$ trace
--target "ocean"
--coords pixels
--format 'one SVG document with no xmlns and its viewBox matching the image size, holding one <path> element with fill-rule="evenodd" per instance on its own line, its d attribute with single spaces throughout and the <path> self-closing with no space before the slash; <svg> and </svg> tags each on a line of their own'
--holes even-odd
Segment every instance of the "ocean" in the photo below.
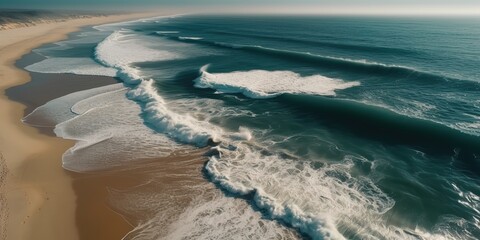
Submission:
<svg viewBox="0 0 480 240">
<path fill-rule="evenodd" d="M 295 238 L 318 239 L 479 239 L 480 232 L 480 18 L 357 17 L 311 16 L 233 16 L 179 15 L 97 26 L 73 34 L 66 40 L 33 50 L 46 58 L 25 68 L 30 72 L 65 73 L 116 77 L 120 83 L 73 93 L 51 101 L 32 112 L 22 121 L 37 126 L 54 126 L 56 136 L 78 141 L 63 157 L 63 168 L 77 172 L 92 172 L 127 166 L 136 160 L 165 157 L 178 152 L 204 151 L 207 159 L 203 169 L 204 177 L 221 191 L 221 195 L 202 205 L 188 207 L 174 228 L 168 227 L 168 239 L 286 239 Z M 155 209 L 142 221 L 150 224 L 137 227 L 129 239 L 152 239 L 151 232 L 165 231 L 166 225 L 155 225 Z M 233 200 L 247 203 L 248 208 L 236 212 Z M 153 197 L 139 206 L 156 201 Z M 298 233 L 292 235 L 286 228 Z"/>
</svg>

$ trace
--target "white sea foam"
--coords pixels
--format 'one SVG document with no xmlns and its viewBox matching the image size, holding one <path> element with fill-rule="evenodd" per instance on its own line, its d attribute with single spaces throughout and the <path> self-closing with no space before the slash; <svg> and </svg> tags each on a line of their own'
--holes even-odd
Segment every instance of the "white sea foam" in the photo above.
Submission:
<svg viewBox="0 0 480 240">
<path fill-rule="evenodd" d="M 76 144 L 63 155 L 63 167 L 73 171 L 82 172 L 113 168 L 135 159 L 142 159 L 165 156 L 178 149 L 179 145 L 163 135 L 156 132 L 144 125 L 142 120 L 138 116 L 141 112 L 140 107 L 135 103 L 125 98 L 127 89 L 121 84 L 116 84 L 73 93 L 51 101 L 33 111 L 23 121 L 29 124 L 55 127 L 55 134 L 61 138 L 76 140 Z"/>
<path fill-rule="evenodd" d="M 47 73 L 70 73 L 80 75 L 86 75 L 109 76 L 114 77 L 118 73 L 115 69 L 102 66 L 97 63 L 91 59 L 87 58 L 48 58 L 46 59 L 28 66 L 25 69 L 32 72 Z"/>
<path fill-rule="evenodd" d="M 413 71 L 418 71 L 417 69 L 407 66 L 398 65 L 392 64 L 388 64 L 369 60 L 365 59 L 353 59 L 349 58 L 339 57 L 324 55 L 315 54 L 310 52 L 299 52 L 287 50 L 284 50 L 272 48 L 260 46 L 251 46 L 247 45 L 243 46 L 241 45 L 237 45 L 240 47 L 252 47 L 277 52 L 290 53 L 294 54 L 310 56 L 315 57 L 337 61 L 347 62 L 372 66 L 377 66 L 389 68 L 396 68 Z"/>
<path fill-rule="evenodd" d="M 479 136 L 480 136 L 480 121 L 475 121 L 477 122 L 458 122 L 450 126 L 461 131 L 465 133 L 474 135 Z"/>
<path fill-rule="evenodd" d="M 259 151 L 246 146 L 238 146 L 234 151 L 218 148 L 221 157 L 212 157 L 206 166 L 207 171 L 218 184 L 232 192 L 243 195 L 248 194 L 254 194 L 254 201 L 256 205 L 264 210 L 272 217 L 289 223 L 315 239 L 344 239 L 343 235 L 338 231 L 338 225 L 349 224 L 352 229 L 371 228 L 370 235 L 383 229 L 377 227 L 382 225 L 381 215 L 393 206 L 394 201 L 385 194 L 368 179 L 356 179 L 350 176 L 349 171 L 353 164 L 348 158 L 344 164 L 334 164 L 317 169 L 310 167 L 309 163 L 298 160 L 286 160 L 276 155 L 262 156 Z M 368 225 L 356 225 L 361 221 Z M 354 220 L 344 222 L 345 219 Z"/>
<path fill-rule="evenodd" d="M 114 69 L 119 72 L 118 76 L 127 83 L 132 85 L 139 84 L 131 89 L 124 88 L 121 84 L 74 93 L 52 101 L 39 108 L 26 118 L 26 121 L 37 116 L 47 117 L 51 126 L 56 124 L 55 132 L 58 136 L 68 139 L 78 140 L 77 144 L 63 155 L 64 167 L 73 171 L 90 171 L 117 166 L 130 159 L 156 157 L 169 154 L 176 149 L 175 144 L 164 135 L 158 134 L 142 123 L 145 121 L 158 132 L 162 132 L 171 138 L 181 142 L 196 143 L 202 146 L 206 145 L 209 139 L 215 139 L 215 129 L 201 127 L 203 123 L 185 115 L 179 115 L 168 110 L 166 104 L 154 89 L 152 80 L 144 80 L 136 69 L 129 65 L 134 62 L 159 60 L 175 58 L 176 56 L 165 51 L 148 49 L 144 46 L 137 45 L 137 40 L 118 32 L 114 32 L 96 47 L 96 59 L 103 64 Z M 136 103 L 127 99 L 125 95 L 134 100 L 145 104 L 143 109 Z M 135 54 L 130 54 L 130 51 L 122 51 L 117 49 L 136 49 Z M 145 119 L 138 118 L 142 110 L 145 114 Z M 132 146 L 131 141 L 140 143 Z M 139 153 L 137 148 L 144 149 Z"/>
<path fill-rule="evenodd" d="M 157 131 L 164 133 L 174 139 L 184 143 L 190 143 L 199 146 L 206 146 L 209 140 L 218 141 L 222 131 L 221 129 L 212 126 L 202 121 L 199 121 L 187 115 L 181 115 L 169 110 L 164 101 L 156 92 L 153 80 L 144 80 L 137 87 L 129 91 L 127 95 L 130 99 L 145 103 L 143 110 L 145 113 L 145 121 L 152 125 Z"/>
<path fill-rule="evenodd" d="M 236 116 L 251 117 L 258 116 L 254 112 L 237 106 L 225 106 L 223 100 L 214 99 L 194 98 L 192 99 L 183 99 L 169 100 L 169 106 L 173 112 L 174 111 L 180 114 L 187 114 L 192 116 L 197 119 L 202 121 L 206 121 L 210 122 L 224 118 L 228 118 Z"/>
<path fill-rule="evenodd" d="M 148 128 L 138 116 L 141 112 L 140 106 L 124 97 L 128 90 L 125 88 L 101 93 L 79 101 L 70 108 L 75 117 L 62 122 L 55 127 L 55 131 L 56 135 L 66 139 L 76 140 L 77 142 L 74 147 L 70 148 L 63 156 L 63 166 L 67 169 L 80 172 L 101 170 L 119 166 L 136 159 L 156 158 L 168 155 L 180 147 L 175 143 L 162 134 L 156 134 L 154 130 Z"/>
<path fill-rule="evenodd" d="M 145 62 L 163 60 L 168 60 L 180 58 L 182 57 L 177 54 L 166 50 L 160 50 L 149 47 L 148 42 L 141 42 L 138 39 L 132 38 L 123 31 L 116 31 L 110 35 L 96 46 L 95 53 L 96 59 L 103 64 L 110 67 L 122 68 L 136 62 Z"/>
<path fill-rule="evenodd" d="M 411 100 L 399 97 L 396 100 L 394 105 L 385 102 L 386 96 L 381 96 L 381 97 L 367 93 L 362 96 L 363 100 L 347 100 L 366 105 L 378 107 L 395 113 L 413 118 L 420 119 L 442 125 L 459 131 L 471 135 L 480 136 L 480 117 L 473 115 L 464 113 L 463 115 L 471 118 L 470 121 L 445 122 L 440 116 L 439 118 L 437 111 L 437 107 L 431 103 L 425 102 L 420 102 L 415 100 Z"/>
<path fill-rule="evenodd" d="M 301 239 L 298 233 L 293 229 L 284 226 L 280 223 L 264 217 L 261 212 L 253 210 L 248 202 L 240 198 L 228 198 L 212 184 L 204 180 L 196 164 L 181 163 L 177 165 L 174 161 L 165 164 L 169 166 L 157 168 L 149 179 L 133 189 L 126 191 L 110 189 L 114 209 L 119 209 L 128 216 L 139 216 L 149 215 L 148 219 L 143 219 L 132 218 L 135 228 L 123 238 L 130 240 L 153 239 L 274 239 Z M 163 180 L 173 178 L 178 180 L 166 185 Z M 177 171 L 179 165 L 182 171 Z"/>
<path fill-rule="evenodd" d="M 199 37 L 183 37 L 181 36 L 177 38 L 180 38 L 178 39 L 185 40 L 200 40 L 204 38 Z"/>
<path fill-rule="evenodd" d="M 315 239 L 344 239 L 349 237 L 345 232 L 355 233 L 355 238 L 368 239 L 456 239 L 443 231 L 429 232 L 419 227 L 415 229 L 403 228 L 399 226 L 385 224 L 384 214 L 394 206 L 395 201 L 386 194 L 367 177 L 352 176 L 351 171 L 356 164 L 365 164 L 363 158 L 347 155 L 342 162 L 334 163 L 320 162 L 313 164 L 311 160 L 305 161 L 298 159 L 287 159 L 276 154 L 261 154 L 261 150 L 246 144 L 237 144 L 233 150 L 226 147 L 218 146 L 219 156 L 211 157 L 206 166 L 206 170 L 213 180 L 227 190 L 240 195 L 253 195 L 253 201 L 257 207 L 261 208 L 269 217 L 287 222 L 304 233 Z"/>
<path fill-rule="evenodd" d="M 239 46 L 242 47 L 252 47 L 260 49 L 263 49 L 276 52 L 289 53 L 295 54 L 315 57 L 317 58 L 328 59 L 336 61 L 345 62 L 364 65 L 381 67 L 390 68 L 395 68 L 402 69 L 410 71 L 419 71 L 419 70 L 412 67 L 400 65 L 382 63 L 365 59 L 353 59 L 349 58 L 339 57 L 324 55 L 315 54 L 310 52 L 299 52 L 287 50 L 284 50 L 272 48 L 260 46 Z"/>
<path fill-rule="evenodd" d="M 355 59 L 338 57 L 328 56 L 322 56 L 320 57 L 324 57 L 329 59 L 343 61 L 347 62 L 356 63 L 373 66 L 380 66 L 388 68 L 396 68 L 408 70 L 413 71 L 419 71 L 419 70 L 412 67 L 400 65 L 390 64 L 383 63 L 365 59 Z M 315 54 L 307 53 L 308 54 L 314 56 L 321 56 Z"/>
<path fill-rule="evenodd" d="M 271 98 L 285 93 L 300 94 L 323 95 L 335 95 L 335 90 L 339 90 L 357 86 L 361 83 L 357 82 L 345 82 L 341 80 L 334 79 L 319 75 L 305 76 L 289 71 L 276 71 L 254 70 L 244 72 L 216 73 L 211 73 L 207 72 L 207 66 L 201 67 L 201 76 L 195 80 L 195 86 L 201 88 L 211 88 L 223 93 L 241 93 L 248 97 L 255 98 Z"/>
<path fill-rule="evenodd" d="M 179 31 L 156 31 L 157 34 L 172 34 L 179 33 Z"/>
<path fill-rule="evenodd" d="M 237 199 L 226 198 L 222 196 L 216 196 L 208 201 L 195 201 L 180 215 L 178 220 L 168 227 L 168 233 L 165 239 L 273 239 L 299 239 L 299 237 L 294 233 L 277 223 L 263 218 L 258 212 L 254 212 L 244 201 Z"/>
<path fill-rule="evenodd" d="M 129 65 L 134 62 L 172 59 L 178 58 L 178 55 L 170 53 L 166 51 L 156 50 L 154 55 L 151 50 L 147 50 L 143 46 L 135 44 L 135 40 L 129 39 L 120 32 L 114 32 L 96 47 L 96 56 L 99 61 L 108 66 L 116 68 L 121 74 L 120 78 L 127 83 L 132 84 L 138 84 L 131 89 L 127 94 L 128 98 L 144 104 L 143 110 L 145 114 L 144 120 L 158 131 L 163 133 L 178 141 L 185 143 L 191 143 L 200 146 L 206 146 L 209 140 L 217 141 L 222 129 L 218 128 L 206 127 L 204 122 L 196 120 L 188 115 L 181 115 L 169 110 L 166 103 L 161 96 L 157 94 L 153 80 L 146 80 L 138 74 L 138 71 Z M 126 43 L 131 48 L 136 49 L 137 55 L 132 56 L 123 51 L 117 51 L 118 48 L 125 47 Z M 145 56 L 146 52 L 150 53 Z M 114 54 L 110 53 L 113 50 Z"/>
<path fill-rule="evenodd" d="M 68 120 L 76 116 L 76 114 L 71 111 L 72 106 L 78 102 L 84 99 L 100 94 L 111 91 L 115 91 L 123 88 L 122 84 L 115 84 L 102 87 L 81 91 L 75 92 L 59 98 L 50 101 L 44 105 L 37 108 L 31 113 L 22 119 L 22 121 L 28 124 L 39 126 L 39 125 L 44 126 L 53 127 L 58 124 Z"/>
</svg>

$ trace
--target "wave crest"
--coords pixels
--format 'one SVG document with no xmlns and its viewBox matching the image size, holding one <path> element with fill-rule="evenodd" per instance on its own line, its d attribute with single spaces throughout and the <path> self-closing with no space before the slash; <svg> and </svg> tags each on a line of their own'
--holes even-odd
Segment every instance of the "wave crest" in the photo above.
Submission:
<svg viewBox="0 0 480 240">
<path fill-rule="evenodd" d="M 201 147 L 207 145 L 209 140 L 218 141 L 218 133 L 222 131 L 219 128 L 213 130 L 211 126 L 207 127 L 204 122 L 199 121 L 187 115 L 181 115 L 171 111 L 167 107 L 165 102 L 156 92 L 153 80 L 145 80 L 127 93 L 127 98 L 144 103 L 143 110 L 145 114 L 144 119 L 149 125 L 154 127 L 154 129 L 165 134 L 178 141 L 185 143 L 194 144 Z"/>
<path fill-rule="evenodd" d="M 211 88 L 223 93 L 241 93 L 246 96 L 252 98 L 271 98 L 285 93 L 315 95 L 324 95 L 335 96 L 335 90 L 340 90 L 360 85 L 358 81 L 349 82 L 345 82 L 341 80 L 329 78 L 321 75 L 304 76 L 290 71 L 276 71 L 254 70 L 243 72 L 239 71 L 227 73 L 217 73 L 215 74 L 207 72 L 208 65 L 204 65 L 200 70 L 200 75 L 195 81 L 195 87 L 202 88 Z"/>
<path fill-rule="evenodd" d="M 222 132 L 219 128 L 214 129 L 206 127 L 204 123 L 193 118 L 187 115 L 181 115 L 169 110 L 164 100 L 157 92 L 154 86 L 154 81 L 144 79 L 136 69 L 130 66 L 131 63 L 135 62 L 170 58 L 168 59 L 179 57 L 164 51 L 157 50 L 154 55 L 150 49 L 146 55 L 145 52 L 146 48 L 139 45 L 135 44 L 135 40 L 129 39 L 119 31 L 117 31 L 108 36 L 105 40 L 98 44 L 95 53 L 97 60 L 103 64 L 117 69 L 119 78 L 127 84 L 135 85 L 127 93 L 128 98 L 137 102 L 141 103 L 142 109 L 144 113 L 144 121 L 151 127 L 157 131 L 164 133 L 170 137 L 180 142 L 192 144 L 199 146 L 206 146 L 210 140 L 217 141 L 218 132 Z M 137 53 L 125 55 L 122 51 L 122 47 L 128 43 L 128 52 L 133 47 Z M 114 57 L 119 54 L 123 57 Z"/>
</svg>

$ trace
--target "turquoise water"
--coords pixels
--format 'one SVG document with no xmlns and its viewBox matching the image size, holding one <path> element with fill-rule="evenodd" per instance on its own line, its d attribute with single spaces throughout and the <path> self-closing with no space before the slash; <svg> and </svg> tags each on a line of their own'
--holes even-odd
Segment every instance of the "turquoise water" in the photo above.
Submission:
<svg viewBox="0 0 480 240">
<path fill-rule="evenodd" d="M 111 70 L 96 69 L 98 75 L 110 75 L 112 68 L 129 89 L 124 96 L 140 105 L 143 124 L 180 145 L 213 148 L 205 169 L 206 177 L 227 193 L 246 198 L 255 210 L 272 220 L 279 221 L 312 239 L 418 239 L 479 239 L 480 232 L 480 18 L 384 18 L 296 16 L 181 16 L 169 18 L 160 18 L 88 29 L 64 44 L 46 46 L 36 51 L 50 58 L 90 59 L 92 65 L 103 66 Z M 56 67 L 48 62 L 39 71 Z M 78 65 L 66 67 L 72 72 Z M 82 74 L 82 68 L 74 73 Z"/>
</svg>

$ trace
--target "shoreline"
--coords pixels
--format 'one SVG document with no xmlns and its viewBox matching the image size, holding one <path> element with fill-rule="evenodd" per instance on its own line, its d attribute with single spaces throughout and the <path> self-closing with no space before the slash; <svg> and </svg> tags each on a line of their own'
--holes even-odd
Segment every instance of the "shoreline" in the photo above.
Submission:
<svg viewBox="0 0 480 240">
<path fill-rule="evenodd" d="M 24 124 L 20 121 L 27 106 L 21 103 L 10 100 L 5 94 L 7 89 L 27 83 L 31 80 L 30 74 L 24 70 L 15 66 L 16 61 L 33 49 L 47 43 L 59 41 L 68 37 L 69 33 L 77 31 L 82 27 L 164 15 L 160 13 L 139 13 L 133 14 L 70 20 L 64 22 L 41 24 L 34 26 L 0 31 L 0 54 L 2 58 L 0 62 L 0 129 L 0 153 L 3 157 L 5 168 L 1 169 L 3 178 L 0 199 L 2 215 L 0 219 L 0 237 L 8 239 L 80 239 L 80 231 L 77 224 L 77 194 L 73 187 L 75 176 L 62 168 L 61 159 L 62 154 L 73 145 L 72 141 L 42 134 L 38 129 Z M 133 229 L 122 217 L 110 209 L 110 212 L 123 221 L 123 232 L 116 228 L 106 228 L 103 237 L 114 237 Z M 102 221 L 92 217 L 91 222 Z"/>
</svg>

